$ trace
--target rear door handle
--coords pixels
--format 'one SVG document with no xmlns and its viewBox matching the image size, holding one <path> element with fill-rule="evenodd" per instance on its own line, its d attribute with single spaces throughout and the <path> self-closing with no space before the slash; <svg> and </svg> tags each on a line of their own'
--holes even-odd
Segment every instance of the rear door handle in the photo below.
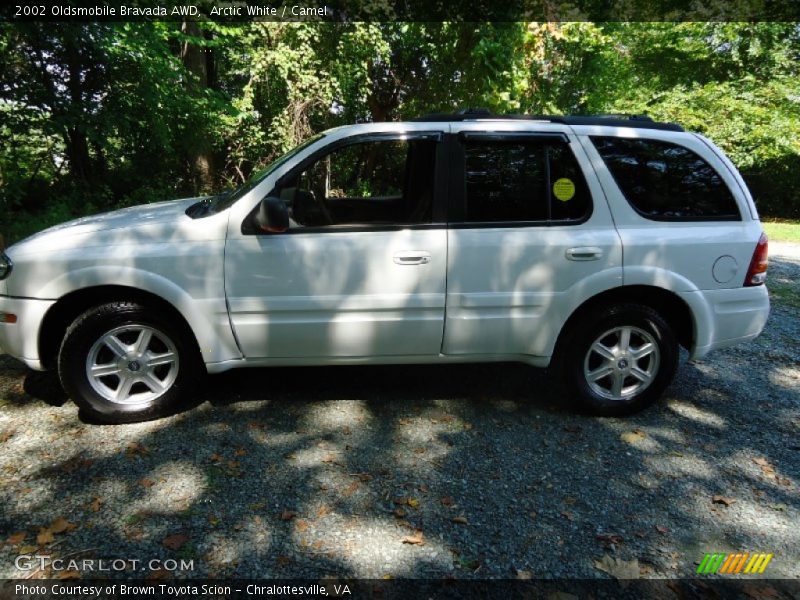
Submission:
<svg viewBox="0 0 800 600">
<path fill-rule="evenodd" d="M 396 252 L 393 256 L 394 263 L 401 265 L 417 265 L 426 264 L 431 261 L 431 257 L 430 253 L 422 251 L 404 251 L 402 252 Z"/>
<path fill-rule="evenodd" d="M 574 261 L 588 261 L 599 260 L 603 255 L 602 249 L 598 247 L 577 247 L 573 248 L 566 249 L 566 259 Z"/>
</svg>

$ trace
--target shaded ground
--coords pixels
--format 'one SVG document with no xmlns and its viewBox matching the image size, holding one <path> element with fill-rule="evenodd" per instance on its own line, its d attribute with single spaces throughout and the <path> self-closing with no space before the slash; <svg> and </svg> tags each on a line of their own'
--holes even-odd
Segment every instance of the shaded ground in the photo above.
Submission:
<svg viewBox="0 0 800 600">
<path fill-rule="evenodd" d="M 776 303 L 765 333 L 752 343 L 720 352 L 697 364 L 684 363 L 664 402 L 632 419 L 600 419 L 584 416 L 570 407 L 539 371 L 517 365 L 304 368 L 238 371 L 210 378 L 205 403 L 193 411 L 156 422 L 119 427 L 82 424 L 72 403 L 56 407 L 24 391 L 42 389 L 40 380 L 6 357 L 0 359 L 0 577 L 28 575 L 15 570 L 14 558 L 21 553 L 129 559 L 174 558 L 194 561 L 180 576 L 271 576 L 515 577 L 521 571 L 537 576 L 606 577 L 594 564 L 605 555 L 632 562 L 641 576 L 689 577 L 705 552 L 761 551 L 775 553 L 769 569 L 773 576 L 800 577 L 800 465 L 798 461 L 800 418 L 800 285 L 799 246 L 773 244 L 770 274 Z"/>
</svg>

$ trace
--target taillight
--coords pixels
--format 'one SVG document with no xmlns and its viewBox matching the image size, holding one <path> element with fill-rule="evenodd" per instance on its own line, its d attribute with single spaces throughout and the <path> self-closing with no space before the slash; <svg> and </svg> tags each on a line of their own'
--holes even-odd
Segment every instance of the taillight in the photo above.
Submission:
<svg viewBox="0 0 800 600">
<path fill-rule="evenodd" d="M 766 278 L 766 274 L 768 266 L 768 239 L 765 233 L 762 233 L 753 254 L 744 282 L 744 286 L 756 286 L 764 284 Z"/>
</svg>

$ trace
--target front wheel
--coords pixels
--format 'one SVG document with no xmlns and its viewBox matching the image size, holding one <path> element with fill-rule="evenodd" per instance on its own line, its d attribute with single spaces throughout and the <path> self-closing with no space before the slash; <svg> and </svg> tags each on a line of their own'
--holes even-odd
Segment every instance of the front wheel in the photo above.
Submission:
<svg viewBox="0 0 800 600">
<path fill-rule="evenodd" d="M 622 304 L 608 307 L 578 324 L 568 349 L 566 370 L 567 384 L 582 403 L 593 413 L 604 416 L 619 416 L 638 412 L 657 400 L 674 377 L 678 362 L 678 345 L 674 334 L 666 321 L 653 309 L 639 304 Z"/>
<path fill-rule="evenodd" d="M 83 412 L 95 420 L 107 423 L 130 423 L 157 418 L 174 412 L 193 390 L 201 371 L 200 359 L 192 341 L 182 329 L 153 310 L 132 302 L 113 302 L 91 309 L 76 319 L 67 331 L 59 353 L 59 374 L 63 387 Z"/>
</svg>

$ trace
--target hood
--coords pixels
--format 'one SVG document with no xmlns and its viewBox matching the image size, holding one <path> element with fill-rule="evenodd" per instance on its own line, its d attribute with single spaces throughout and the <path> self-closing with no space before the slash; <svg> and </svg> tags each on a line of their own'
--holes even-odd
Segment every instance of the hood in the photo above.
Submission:
<svg viewBox="0 0 800 600">
<path fill-rule="evenodd" d="M 185 214 L 186 209 L 205 197 L 196 197 L 135 206 L 76 219 L 48 228 L 25 239 L 12 246 L 9 251 L 15 255 L 59 250 L 76 246 L 92 246 L 125 243 L 135 243 L 141 239 L 145 239 L 150 242 L 174 240 L 194 229 L 190 225 L 195 221 Z"/>
<path fill-rule="evenodd" d="M 185 211 L 189 206 L 203 199 L 205 197 L 195 197 L 135 206 L 75 219 L 46 229 L 23 240 L 24 244 L 59 231 L 62 235 L 75 235 L 95 232 L 101 230 L 109 230 L 170 221 L 175 222 Z"/>
</svg>

